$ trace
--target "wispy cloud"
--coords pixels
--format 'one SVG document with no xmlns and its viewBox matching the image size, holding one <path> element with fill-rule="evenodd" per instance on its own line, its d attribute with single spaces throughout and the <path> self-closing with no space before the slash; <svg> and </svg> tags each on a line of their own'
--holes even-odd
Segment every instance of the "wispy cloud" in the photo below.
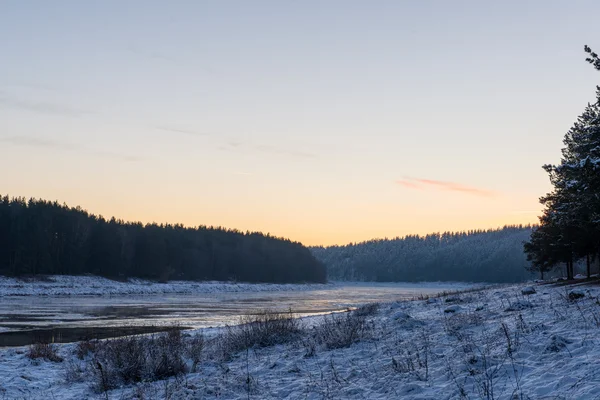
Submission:
<svg viewBox="0 0 600 400">
<path fill-rule="evenodd" d="M 181 66 L 187 66 L 193 68 L 202 70 L 209 74 L 214 74 L 214 69 L 206 65 L 193 65 L 188 59 L 187 61 L 183 60 L 179 57 L 172 56 L 164 52 L 151 49 L 141 48 L 137 46 L 130 45 L 127 49 L 130 53 L 137 55 L 135 56 L 146 58 L 152 60 L 165 62 L 170 63 L 174 65 Z"/>
<path fill-rule="evenodd" d="M 45 84 L 43 84 L 32 82 L 23 81 L 19 82 L 12 82 L 4 86 L 13 87 L 18 89 L 37 90 L 48 92 L 56 92 L 60 90 L 57 87 Z"/>
<path fill-rule="evenodd" d="M 129 162 L 136 162 L 141 161 L 145 158 L 142 157 L 131 155 L 116 153 L 108 151 L 96 150 L 88 149 L 83 147 L 82 150 L 86 151 L 93 155 L 104 158 L 111 159 L 118 161 Z"/>
<path fill-rule="evenodd" d="M 28 136 L 12 136 L 8 137 L 1 137 L 0 142 L 6 143 L 18 146 L 40 147 L 47 148 L 61 148 L 65 150 L 75 150 L 76 146 L 69 144 L 41 138 Z"/>
<path fill-rule="evenodd" d="M 396 181 L 396 183 L 407 188 L 412 189 L 423 189 L 423 187 L 413 182 L 405 180 L 398 180 L 400 181 Z"/>
<path fill-rule="evenodd" d="M 86 110 L 80 109 L 57 103 L 51 102 L 32 100 L 19 97 L 0 90 L 0 108 L 8 108 L 24 110 L 36 113 L 50 114 L 66 116 L 80 116 L 86 114 L 92 114 L 92 112 Z"/>
<path fill-rule="evenodd" d="M 135 156 L 122 154 L 109 151 L 93 149 L 80 144 L 69 143 L 65 142 L 30 136 L 11 136 L 7 137 L 0 137 L 0 143 L 4 143 L 15 146 L 31 147 L 51 149 L 55 149 L 65 151 L 84 152 L 90 155 L 119 161 L 130 162 L 136 162 L 142 160 L 142 158 Z"/>
<path fill-rule="evenodd" d="M 230 140 L 217 148 L 222 151 L 244 151 L 257 152 L 280 156 L 304 159 L 315 159 L 319 157 L 316 154 L 309 152 L 270 145 L 246 143 L 243 142 Z"/>
<path fill-rule="evenodd" d="M 278 147 L 270 145 L 255 145 L 254 148 L 255 149 L 262 152 L 280 155 L 286 156 L 290 156 L 298 158 L 312 159 L 317 158 L 316 154 L 311 153 L 303 151 L 293 150 Z"/>
<path fill-rule="evenodd" d="M 243 143 L 238 141 L 232 140 L 231 140 L 227 142 L 227 146 L 231 148 L 237 148 L 243 145 Z"/>
<path fill-rule="evenodd" d="M 208 136 L 211 134 L 209 133 L 192 130 L 173 127 L 161 125 L 158 125 L 154 127 L 156 128 L 156 129 L 168 132 L 177 133 L 195 136 Z"/>
<path fill-rule="evenodd" d="M 142 49 L 138 47 L 134 46 L 129 46 L 128 51 L 139 56 L 145 57 L 150 59 L 166 61 L 176 63 L 176 59 L 165 54 L 154 50 L 150 50 Z"/>
<path fill-rule="evenodd" d="M 485 197 L 493 197 L 498 194 L 494 192 L 486 189 L 475 187 L 453 182 L 444 181 L 420 178 L 404 177 L 403 179 L 396 181 L 397 184 L 410 189 L 422 190 L 430 188 L 431 189 L 449 191 L 459 192 L 467 194 Z"/>
<path fill-rule="evenodd" d="M 236 151 L 257 152 L 289 157 L 305 159 L 314 159 L 319 157 L 315 154 L 307 151 L 299 150 L 276 146 L 269 144 L 246 142 L 236 139 L 235 136 L 229 136 L 229 138 L 223 138 L 223 140 L 215 144 L 216 148 L 221 151 Z M 163 131 L 193 136 L 215 137 L 219 140 L 218 134 L 196 130 L 179 128 L 163 124 L 161 125 L 155 125 L 154 128 Z"/>
</svg>

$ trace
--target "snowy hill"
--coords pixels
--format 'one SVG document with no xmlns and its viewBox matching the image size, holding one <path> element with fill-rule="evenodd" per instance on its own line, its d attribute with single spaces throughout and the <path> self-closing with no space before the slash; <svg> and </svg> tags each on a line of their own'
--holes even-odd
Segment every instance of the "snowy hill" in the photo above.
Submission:
<svg viewBox="0 0 600 400">
<path fill-rule="evenodd" d="M 531 232 L 531 226 L 508 226 L 501 229 L 452 233 L 434 234 L 423 236 L 407 236 L 402 238 L 374 240 L 361 243 L 327 247 L 312 247 L 311 251 L 317 259 L 326 265 L 329 279 L 333 280 L 396 281 L 459 281 L 482 282 L 518 282 L 533 278 L 524 268 L 527 263 L 522 244 L 529 239 Z"/>
</svg>

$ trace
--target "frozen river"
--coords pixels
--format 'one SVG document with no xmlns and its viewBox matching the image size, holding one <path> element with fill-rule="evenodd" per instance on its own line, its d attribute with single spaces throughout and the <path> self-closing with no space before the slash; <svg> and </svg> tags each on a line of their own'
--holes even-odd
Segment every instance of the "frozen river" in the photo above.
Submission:
<svg viewBox="0 0 600 400">
<path fill-rule="evenodd" d="M 262 310 L 292 310 L 297 316 L 307 316 L 342 310 L 370 302 L 384 302 L 412 298 L 421 294 L 434 294 L 442 291 L 466 288 L 467 284 L 411 284 L 339 283 L 323 289 L 294 291 L 250 292 L 155 295 L 71 296 L 37 296 L 5 297 L 0 299 L 0 347 L 23 345 L 39 340 L 63 342 L 75 341 L 84 337 L 107 337 L 130 333 L 156 331 L 162 328 L 176 325 L 192 328 L 214 327 L 234 323 L 243 315 Z"/>
</svg>

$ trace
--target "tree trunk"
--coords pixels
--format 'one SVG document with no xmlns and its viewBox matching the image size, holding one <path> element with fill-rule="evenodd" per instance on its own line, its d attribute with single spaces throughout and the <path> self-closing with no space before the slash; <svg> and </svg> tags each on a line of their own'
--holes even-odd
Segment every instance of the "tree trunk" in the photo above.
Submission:
<svg viewBox="0 0 600 400">
<path fill-rule="evenodd" d="M 540 270 L 541 275 L 541 279 L 543 282 L 544 278 L 544 271 L 543 270 L 544 269 Z"/>
<path fill-rule="evenodd" d="M 591 277 L 591 263 L 590 254 L 587 254 L 586 259 L 587 274 L 587 278 L 590 279 Z"/>
<path fill-rule="evenodd" d="M 567 261 L 567 280 L 572 280 L 574 279 L 574 275 L 573 262 L 574 261 L 571 260 Z"/>
</svg>

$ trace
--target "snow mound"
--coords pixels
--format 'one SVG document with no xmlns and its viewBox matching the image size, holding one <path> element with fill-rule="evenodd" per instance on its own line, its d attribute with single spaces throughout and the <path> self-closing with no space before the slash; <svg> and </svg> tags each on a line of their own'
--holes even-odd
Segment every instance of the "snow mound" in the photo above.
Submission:
<svg viewBox="0 0 600 400">
<path fill-rule="evenodd" d="M 444 299 L 445 303 L 457 303 L 462 302 L 462 299 L 458 296 L 449 296 Z"/>
<path fill-rule="evenodd" d="M 520 311 L 534 307 L 533 306 L 533 304 L 528 301 L 520 300 L 513 303 L 507 308 L 503 311 L 507 312 Z"/>
<path fill-rule="evenodd" d="M 397 321 L 400 320 L 404 321 L 408 320 L 412 318 L 409 314 L 406 313 L 401 311 L 397 311 L 392 315 L 392 319 Z"/>
<path fill-rule="evenodd" d="M 586 296 L 586 291 L 585 291 L 582 289 L 573 289 L 568 292 L 568 298 L 573 301 L 583 298 Z"/>
<path fill-rule="evenodd" d="M 530 286 L 527 286 L 521 289 L 521 294 L 526 295 L 531 295 L 536 293 L 536 291 L 534 287 Z"/>
<path fill-rule="evenodd" d="M 444 313 L 456 313 L 462 310 L 462 307 L 458 305 L 452 305 L 444 309 Z"/>
<path fill-rule="evenodd" d="M 567 345 L 573 343 L 573 341 L 565 338 L 559 335 L 552 335 L 549 342 L 545 348 L 546 353 L 547 352 L 559 352 L 567 347 Z"/>
</svg>

